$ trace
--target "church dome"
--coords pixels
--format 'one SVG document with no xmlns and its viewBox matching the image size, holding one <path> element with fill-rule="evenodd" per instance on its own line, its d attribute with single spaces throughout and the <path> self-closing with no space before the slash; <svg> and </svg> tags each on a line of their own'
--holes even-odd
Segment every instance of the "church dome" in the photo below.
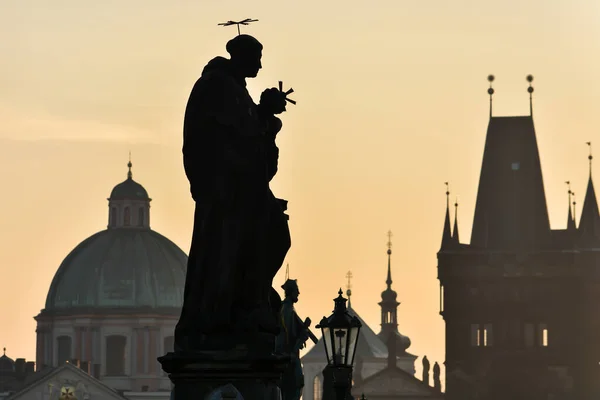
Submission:
<svg viewBox="0 0 600 400">
<path fill-rule="evenodd" d="M 187 256 L 179 247 L 167 238 L 152 230 L 149 225 L 150 199 L 145 189 L 132 179 L 131 163 L 129 161 L 127 179 L 114 188 L 109 199 L 109 223 L 107 229 L 94 234 L 79 244 L 67 255 L 54 276 L 47 297 L 44 311 L 56 313 L 91 312 L 109 309 L 113 312 L 123 312 L 127 310 L 151 309 L 171 313 L 178 313 L 183 303 L 183 294 L 187 264 Z"/>
<path fill-rule="evenodd" d="M 6 355 L 6 350 L 4 347 L 4 353 L 0 358 L 0 372 L 14 372 L 15 370 L 15 364 L 14 360 L 13 360 L 7 356 Z"/>
<path fill-rule="evenodd" d="M 52 281 L 45 305 L 46 311 L 71 310 L 75 308 L 178 308 L 182 306 L 187 259 L 185 253 L 169 239 L 150 229 L 107 229 L 93 235 L 81 243 L 64 259 Z"/>
</svg>

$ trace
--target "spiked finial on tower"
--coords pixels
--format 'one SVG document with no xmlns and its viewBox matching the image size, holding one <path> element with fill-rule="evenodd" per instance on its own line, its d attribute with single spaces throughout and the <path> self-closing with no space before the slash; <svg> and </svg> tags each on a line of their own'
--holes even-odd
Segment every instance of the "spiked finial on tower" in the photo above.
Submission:
<svg viewBox="0 0 600 400">
<path fill-rule="evenodd" d="M 443 235 L 442 239 L 441 248 L 445 248 L 450 244 L 452 240 L 450 220 L 449 204 L 449 197 L 450 193 L 449 188 L 449 183 L 445 181 L 446 189 L 446 213 L 444 222 Z"/>
<path fill-rule="evenodd" d="M 131 151 L 129 151 L 129 161 L 127 165 L 128 167 L 128 172 L 127 177 L 128 179 L 132 179 L 132 172 L 131 167 L 132 169 L 131 155 Z"/>
<path fill-rule="evenodd" d="M 459 237 L 458 220 L 458 202 L 457 198 L 454 205 L 455 207 L 455 214 L 453 232 L 452 237 L 453 241 L 456 245 L 460 243 Z"/>
<path fill-rule="evenodd" d="M 492 82 L 493 82 L 495 78 L 494 75 L 490 75 L 492 74 L 488 75 L 487 79 L 490 84 L 490 86 L 488 90 L 488 93 L 490 97 L 490 119 L 492 116 L 492 99 L 494 92 L 494 90 L 492 86 Z"/>
<path fill-rule="evenodd" d="M 532 117 L 533 112 L 532 111 L 532 93 L 534 92 L 534 88 L 532 86 L 533 77 L 530 73 L 530 75 L 527 75 L 526 80 L 529 82 L 529 86 L 527 90 L 529 94 L 530 104 L 530 114 Z"/>
<path fill-rule="evenodd" d="M 391 289 L 392 280 L 391 275 L 391 261 L 392 247 L 392 243 L 391 239 L 393 235 L 392 234 L 391 230 L 389 230 L 387 236 L 388 234 L 388 240 L 387 244 L 388 250 L 387 249 L 388 261 L 388 267 L 386 283 L 388 289 Z"/>
<path fill-rule="evenodd" d="M 570 186 L 570 181 L 566 181 L 565 183 L 567 184 L 568 188 L 568 213 L 567 230 L 570 231 L 574 231 L 576 230 L 576 226 L 574 217 L 572 211 L 571 204 L 572 206 L 572 197 L 573 193 Z"/>
<path fill-rule="evenodd" d="M 588 157 L 589 163 L 589 174 L 591 180 L 592 170 L 592 162 L 593 158 L 592 151 L 592 146 L 591 142 L 586 142 L 589 148 L 589 153 Z"/>
</svg>

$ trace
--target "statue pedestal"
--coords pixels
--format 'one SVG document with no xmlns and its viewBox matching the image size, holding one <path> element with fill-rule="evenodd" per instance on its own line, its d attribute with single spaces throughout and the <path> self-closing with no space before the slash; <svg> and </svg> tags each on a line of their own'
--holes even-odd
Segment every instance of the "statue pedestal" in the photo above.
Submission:
<svg viewBox="0 0 600 400">
<path fill-rule="evenodd" d="M 277 385 L 283 372 L 290 362 L 289 356 L 275 355 L 268 355 L 262 356 L 250 353 L 246 350 L 232 350 L 185 352 L 170 353 L 158 359 L 164 371 L 168 373 L 170 378 L 174 385 L 172 400 L 208 400 L 214 397 L 218 399 L 223 398 L 216 393 L 222 388 L 232 384 L 244 400 L 280 400 L 279 389 Z"/>
</svg>

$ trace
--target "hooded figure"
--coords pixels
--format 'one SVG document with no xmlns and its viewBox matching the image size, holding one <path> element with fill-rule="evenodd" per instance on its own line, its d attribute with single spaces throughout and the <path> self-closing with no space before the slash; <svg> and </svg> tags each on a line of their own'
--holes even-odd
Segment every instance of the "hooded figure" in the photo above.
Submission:
<svg viewBox="0 0 600 400">
<path fill-rule="evenodd" d="M 250 338 L 252 333 L 268 333 L 274 336 L 278 331 L 278 324 L 273 315 L 269 299 L 273 278 L 279 269 L 290 246 L 289 230 L 281 201 L 273 196 L 268 184 L 277 170 L 278 149 L 275 144 L 275 137 L 282 125 L 273 122 L 274 114 L 285 110 L 285 99 L 279 91 L 263 94 L 270 107 L 255 104 L 247 91 L 245 78 L 255 77 L 261 68 L 262 46 L 255 38 L 241 34 L 227 43 L 227 50 L 232 58 L 216 57 L 207 64 L 191 92 L 185 112 L 183 151 L 184 165 L 192 196 L 196 204 L 192 242 L 189 255 L 182 312 L 175 331 L 175 349 L 180 350 L 230 348 L 239 343 L 239 338 Z"/>
</svg>

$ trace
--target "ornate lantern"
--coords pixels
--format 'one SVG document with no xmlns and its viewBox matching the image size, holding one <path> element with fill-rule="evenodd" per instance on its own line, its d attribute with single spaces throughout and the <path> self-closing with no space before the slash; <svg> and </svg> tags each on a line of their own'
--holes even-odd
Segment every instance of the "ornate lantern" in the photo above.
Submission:
<svg viewBox="0 0 600 400">
<path fill-rule="evenodd" d="M 338 297 L 334 299 L 335 307 L 332 315 L 328 317 L 324 317 L 316 327 L 321 329 L 324 341 L 328 364 L 329 366 L 340 367 L 340 366 L 353 367 L 354 359 L 359 331 L 362 325 L 356 316 L 351 316 L 348 312 L 346 306 L 347 299 L 342 297 L 342 291 L 340 288 Z"/>
</svg>

